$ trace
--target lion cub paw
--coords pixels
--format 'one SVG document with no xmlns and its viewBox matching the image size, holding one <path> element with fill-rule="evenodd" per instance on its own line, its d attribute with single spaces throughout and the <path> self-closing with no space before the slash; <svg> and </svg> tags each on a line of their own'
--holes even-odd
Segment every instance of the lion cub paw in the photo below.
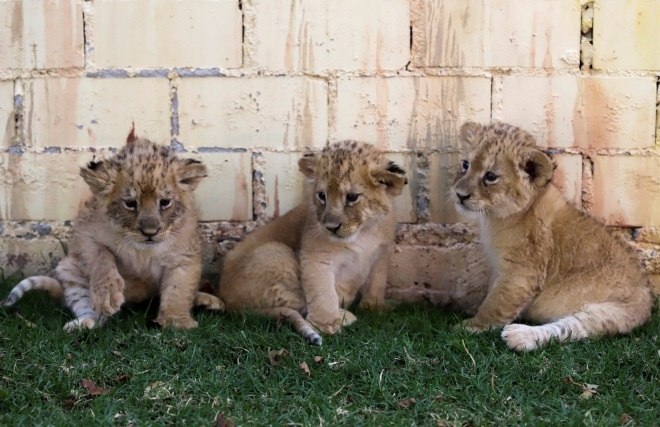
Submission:
<svg viewBox="0 0 660 427">
<path fill-rule="evenodd" d="M 329 335 L 333 335 L 337 333 L 343 326 L 348 326 L 356 321 L 357 317 L 349 311 L 340 308 L 339 312 L 339 316 L 331 320 L 324 320 L 314 319 L 311 315 L 308 319 L 309 322 L 321 332 Z"/>
<path fill-rule="evenodd" d="M 537 349 L 539 347 L 534 327 L 521 324 L 511 324 L 504 327 L 501 335 L 503 339 L 511 349 L 518 351 L 529 351 Z"/>
<path fill-rule="evenodd" d="M 97 284 L 91 288 L 90 297 L 94 311 L 105 316 L 110 316 L 119 311 L 121 306 L 125 302 L 124 293 L 124 281 L 122 277 L 117 274 L 113 277 L 110 277 L 102 283 Z"/>
<path fill-rule="evenodd" d="M 156 318 L 155 322 L 164 327 L 172 327 L 176 329 L 184 329 L 184 330 L 197 328 L 198 322 L 189 316 L 185 316 L 171 317 L 161 315 Z"/>
<path fill-rule="evenodd" d="M 193 305 L 197 307 L 203 307 L 204 309 L 218 311 L 225 311 L 225 305 L 222 300 L 213 295 L 203 292 L 197 292 Z"/>
<path fill-rule="evenodd" d="M 493 328 L 493 326 L 483 323 L 479 321 L 474 318 L 464 320 L 455 326 L 456 329 L 462 329 L 472 333 L 479 333 L 487 331 Z"/>
</svg>

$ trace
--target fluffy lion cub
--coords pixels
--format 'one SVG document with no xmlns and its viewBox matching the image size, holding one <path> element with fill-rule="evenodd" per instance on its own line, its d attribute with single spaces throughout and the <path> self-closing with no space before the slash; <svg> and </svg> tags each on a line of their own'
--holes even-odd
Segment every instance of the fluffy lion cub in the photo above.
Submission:
<svg viewBox="0 0 660 427">
<path fill-rule="evenodd" d="M 394 238 L 395 224 L 392 199 L 400 193 L 406 183 L 405 172 L 371 145 L 347 141 L 328 146 L 319 153 L 305 155 L 299 162 L 299 168 L 309 181 L 305 201 L 297 207 L 253 232 L 224 258 L 219 287 L 219 295 L 228 310 L 249 310 L 288 320 L 301 335 L 312 344 L 321 345 L 322 338 L 310 325 L 325 333 L 332 334 L 357 319 L 353 314 L 345 310 L 359 295 L 361 307 L 377 308 L 385 306 L 385 292 L 389 250 Z"/>
<path fill-rule="evenodd" d="M 103 161 L 93 161 L 79 171 L 93 194 L 85 203 L 74 223 L 72 240 L 69 244 L 69 251 L 50 276 L 34 276 L 21 281 L 2 304 L 8 307 L 20 299 L 24 293 L 33 289 L 45 290 L 58 299 L 63 299 L 66 306 L 74 312 L 77 318 L 64 325 L 67 331 L 101 325 L 108 317 L 117 312 L 125 301 L 138 302 L 160 294 L 160 309 L 156 320 L 160 325 L 186 329 L 198 326 L 190 313 L 193 303 L 220 310 L 223 304 L 213 295 L 197 292 L 201 274 L 201 237 L 197 228 L 197 214 L 192 191 L 206 175 L 206 168 L 200 161 L 178 158 L 169 147 L 157 145 L 145 139 L 138 139 L 132 130 L 126 144 L 115 156 Z"/>
<path fill-rule="evenodd" d="M 473 332 L 504 326 L 502 336 L 510 348 L 517 350 L 535 350 L 554 340 L 561 342 L 578 340 L 597 335 L 626 333 L 649 320 L 653 302 L 648 280 L 631 248 L 608 233 L 603 225 L 569 205 L 551 182 L 554 167 L 551 159 L 538 148 L 532 136 L 521 129 L 500 122 L 484 126 L 474 123 L 465 123 L 461 129 L 461 137 L 468 152 L 461 162 L 460 170 L 452 189 L 458 211 L 480 220 L 481 239 L 493 268 L 488 294 L 474 317 L 465 321 L 463 325 Z M 511 323 L 520 317 L 540 324 L 535 326 Z"/>
</svg>

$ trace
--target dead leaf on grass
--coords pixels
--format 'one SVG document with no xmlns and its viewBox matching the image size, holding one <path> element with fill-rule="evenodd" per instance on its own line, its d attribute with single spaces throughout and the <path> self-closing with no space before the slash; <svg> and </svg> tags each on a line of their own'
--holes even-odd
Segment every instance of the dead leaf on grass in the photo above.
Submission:
<svg viewBox="0 0 660 427">
<path fill-rule="evenodd" d="M 62 402 L 62 406 L 65 410 L 69 410 L 73 409 L 77 401 L 71 398 L 70 399 L 66 399 Z"/>
<path fill-rule="evenodd" d="M 633 421 L 632 417 L 625 413 L 620 416 L 620 423 L 623 427 L 624 426 L 631 424 Z"/>
<path fill-rule="evenodd" d="M 144 393 L 144 397 L 150 400 L 160 400 L 167 399 L 173 397 L 173 393 L 171 391 L 171 387 L 162 381 L 156 381 L 149 384 L 145 389 Z"/>
<path fill-rule="evenodd" d="M 588 399 L 597 394 L 598 393 L 597 391 L 598 385 L 590 384 L 586 384 L 586 383 L 582 385 L 582 393 L 580 394 L 580 398 L 583 399 Z"/>
<path fill-rule="evenodd" d="M 322 364 L 324 360 L 325 359 L 321 356 L 314 356 L 313 361 L 317 364 Z"/>
<path fill-rule="evenodd" d="M 230 419 L 226 418 L 225 417 L 224 413 L 219 413 L 216 415 L 215 422 L 215 427 L 234 427 L 235 423 Z"/>
<path fill-rule="evenodd" d="M 308 377 L 311 377 L 311 372 L 306 362 L 302 361 L 299 365 L 300 370 Z"/>
<path fill-rule="evenodd" d="M 272 366 L 278 366 L 280 363 L 282 358 L 290 355 L 289 351 L 285 349 L 282 349 L 278 350 L 272 350 L 268 352 L 268 357 L 270 362 Z"/>
<path fill-rule="evenodd" d="M 414 398 L 407 398 L 405 399 L 399 400 L 396 404 L 397 408 L 403 409 L 407 409 L 416 404 L 416 399 Z"/>
<path fill-rule="evenodd" d="M 91 396 L 97 396 L 104 395 L 110 392 L 112 390 L 98 386 L 94 381 L 83 379 L 81 382 L 82 386 L 86 389 Z"/>
</svg>

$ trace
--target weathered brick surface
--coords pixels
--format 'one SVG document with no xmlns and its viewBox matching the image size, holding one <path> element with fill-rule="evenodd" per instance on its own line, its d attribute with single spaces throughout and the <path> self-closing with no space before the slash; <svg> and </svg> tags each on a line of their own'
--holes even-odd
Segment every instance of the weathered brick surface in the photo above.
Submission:
<svg viewBox="0 0 660 427">
<path fill-rule="evenodd" d="M 488 121 L 490 117 L 490 79 L 479 77 L 419 77 L 366 78 L 340 78 L 337 85 L 337 95 L 334 122 L 334 132 L 331 136 L 333 140 L 350 139 L 359 139 L 376 143 L 379 147 L 396 149 L 434 148 L 447 150 L 455 147 L 454 138 L 462 122 L 469 119 L 477 121 Z"/>
<path fill-rule="evenodd" d="M 320 79 L 297 77 L 262 77 L 258 78 L 195 78 L 183 79 L 177 82 L 180 129 L 180 139 L 188 147 L 264 147 L 274 149 L 297 150 L 322 147 L 327 140 L 327 83 Z"/>
<path fill-rule="evenodd" d="M 585 77 L 579 79 L 578 97 L 574 110 L 573 129 L 576 146 L 583 148 L 642 148 L 654 145 L 655 121 L 655 92 L 656 79 L 648 77 L 599 77 Z"/>
<path fill-rule="evenodd" d="M 37 69 L 79 67 L 84 66 L 83 38 L 83 23 L 82 0 L 60 0 L 26 1 L 13 0 L 0 2 L 0 16 L 3 22 L 0 28 L 0 69 Z"/>
<path fill-rule="evenodd" d="M 264 158 L 264 180 L 266 188 L 267 206 L 266 213 L 268 217 L 276 217 L 284 214 L 296 206 L 303 200 L 305 178 L 299 171 L 298 166 L 298 160 L 302 156 L 302 152 L 290 153 L 276 153 L 264 152 L 262 154 Z"/>
<path fill-rule="evenodd" d="M 222 68 L 233 68 L 240 67 L 242 62 L 242 19 L 238 0 L 125 0 L 123 1 L 95 1 L 93 5 L 93 33 L 94 49 L 93 53 L 94 65 L 103 68 L 185 67 Z"/>
<path fill-rule="evenodd" d="M 430 205 L 431 221 L 437 223 L 453 223 L 467 220 L 458 213 L 454 207 L 454 200 L 451 196 L 450 188 L 453 183 L 457 173 L 461 156 L 457 153 L 446 153 L 442 154 L 432 154 L 430 164 L 430 193 L 429 191 Z"/>
<path fill-rule="evenodd" d="M 616 70 L 660 70 L 660 55 L 658 55 L 658 27 L 660 20 L 660 8 L 656 0 L 635 0 L 623 1 L 595 0 L 594 5 L 594 27 L 593 31 L 594 57 L 593 67 L 597 69 Z"/>
<path fill-rule="evenodd" d="M 14 112 L 14 85 L 12 81 L 0 81 L 0 133 L 1 137 L 0 142 L 0 147 L 7 147 L 13 143 L 16 136 L 16 130 Z"/>
<path fill-rule="evenodd" d="M 582 184 L 582 158 L 580 155 L 566 154 L 560 154 L 552 156 L 554 162 L 557 166 L 554 172 L 552 181 L 561 191 L 566 200 L 578 208 L 581 208 L 582 192 L 581 194 Z"/>
<path fill-rule="evenodd" d="M 413 59 L 415 65 L 439 67 L 514 67 L 537 68 L 577 68 L 579 63 L 580 23 L 580 0 L 544 0 L 538 1 L 516 0 L 412 0 L 413 28 Z"/>
<path fill-rule="evenodd" d="M 593 213 L 607 223 L 611 225 L 634 226 L 660 226 L 660 181 L 657 176 L 660 169 L 660 157 L 622 156 L 598 156 L 594 159 L 594 196 Z"/>
<path fill-rule="evenodd" d="M 39 154 L 31 153 L 15 154 L 1 153 L 0 158 L 0 218 L 7 220 L 33 219 L 42 220 L 69 220 L 75 218 L 81 201 L 90 194 L 85 182 L 78 176 L 79 166 L 92 159 L 92 155 L 88 153 L 43 153 Z"/>
<path fill-rule="evenodd" d="M 231 220 L 238 221 L 252 220 L 252 192 L 251 159 L 249 153 L 243 152 L 203 152 L 193 157 L 204 162 L 208 170 L 208 176 L 203 180 L 195 191 L 197 203 L 200 209 L 200 220 L 205 221 Z"/>
<path fill-rule="evenodd" d="M 170 134 L 168 124 L 170 120 L 169 95 L 169 87 L 167 79 L 156 78 L 106 79 L 98 78 L 40 78 L 24 81 L 25 97 L 24 123 L 27 144 L 40 148 L 49 147 L 119 147 L 123 145 L 133 122 L 138 135 L 149 138 L 159 143 L 169 143 Z"/>
<path fill-rule="evenodd" d="M 328 70 L 397 70 L 403 68 L 409 60 L 409 2 L 405 0 L 363 0 L 359 1 L 349 0 L 320 1 L 316 0 L 250 0 L 243 2 L 248 18 L 246 47 L 250 65 L 265 69 L 294 71 L 301 70 L 319 71 Z"/>
</svg>

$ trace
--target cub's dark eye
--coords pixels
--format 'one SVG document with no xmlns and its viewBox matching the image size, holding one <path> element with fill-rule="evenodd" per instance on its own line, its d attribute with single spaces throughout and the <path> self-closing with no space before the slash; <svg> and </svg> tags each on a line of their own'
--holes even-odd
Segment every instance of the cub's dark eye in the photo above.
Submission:
<svg viewBox="0 0 660 427">
<path fill-rule="evenodd" d="M 357 202 L 359 199 L 361 194 L 357 193 L 350 193 L 346 194 L 346 204 L 351 204 Z"/>
<path fill-rule="evenodd" d="M 122 199 L 122 201 L 124 208 L 130 211 L 134 211 L 137 207 L 137 201 L 133 199 Z"/>
<path fill-rule="evenodd" d="M 316 193 L 316 196 L 321 203 L 325 204 L 326 200 L 326 196 L 325 192 L 321 191 Z"/>
<path fill-rule="evenodd" d="M 484 174 L 483 179 L 484 184 L 493 184 L 497 182 L 499 178 L 499 176 L 494 173 L 490 171 L 489 171 Z"/>
<path fill-rule="evenodd" d="M 172 204 L 172 199 L 160 199 L 159 204 L 159 205 L 161 209 L 165 209 L 169 208 Z"/>
<path fill-rule="evenodd" d="M 465 160 L 462 160 L 461 165 L 461 172 L 464 173 L 468 170 L 470 164 L 469 161 Z"/>
</svg>

